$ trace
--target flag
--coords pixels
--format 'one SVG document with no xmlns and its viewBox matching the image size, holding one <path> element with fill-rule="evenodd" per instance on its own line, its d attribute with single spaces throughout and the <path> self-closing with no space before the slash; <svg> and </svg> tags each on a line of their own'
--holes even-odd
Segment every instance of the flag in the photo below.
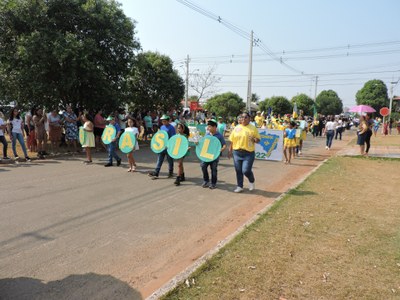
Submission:
<svg viewBox="0 0 400 300">
<path fill-rule="evenodd" d="M 294 104 L 292 118 L 295 119 L 299 118 L 298 117 L 298 110 L 297 105 L 295 102 Z"/>
<path fill-rule="evenodd" d="M 272 108 L 270 107 L 268 107 L 267 116 L 273 115 L 272 114 Z"/>
<path fill-rule="evenodd" d="M 315 105 L 313 105 L 313 110 L 314 120 L 318 119 L 318 115 Z"/>
</svg>

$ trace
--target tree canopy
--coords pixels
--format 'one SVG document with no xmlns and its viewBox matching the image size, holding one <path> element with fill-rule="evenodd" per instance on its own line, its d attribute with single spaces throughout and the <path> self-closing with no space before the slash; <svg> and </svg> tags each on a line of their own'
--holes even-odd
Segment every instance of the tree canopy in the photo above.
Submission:
<svg viewBox="0 0 400 300">
<path fill-rule="evenodd" d="M 377 112 L 381 108 L 389 105 L 389 99 L 386 86 L 384 82 L 380 80 L 371 80 L 365 83 L 362 89 L 359 90 L 356 94 L 356 102 L 359 106 L 362 104 L 372 106 Z"/>
<path fill-rule="evenodd" d="M 291 100 L 292 105 L 294 105 L 295 102 L 296 104 L 300 115 L 300 110 L 302 110 L 305 116 L 311 116 L 313 115 L 313 111 L 314 101 L 310 97 L 305 94 L 301 94 L 294 96 Z"/>
<path fill-rule="evenodd" d="M 243 100 L 240 96 L 236 94 L 231 92 L 227 92 L 222 94 L 216 95 L 208 100 L 205 105 L 205 109 L 212 112 L 216 113 L 217 116 L 220 116 L 226 119 L 238 116 L 241 112 L 245 109 L 246 105 Z"/>
<path fill-rule="evenodd" d="M 118 2 L 110 0 L 39 0 L 35 1 L 23 0 L 10 0 L 0 6 L 0 99 L 8 101 L 16 100 L 20 105 L 45 105 L 49 107 L 56 107 L 61 104 L 70 103 L 88 108 L 99 107 L 113 108 L 127 100 L 126 79 L 129 73 L 135 50 L 140 48 L 139 42 L 134 38 L 135 23 L 125 16 Z"/>
<path fill-rule="evenodd" d="M 129 78 L 128 85 L 129 93 L 131 97 L 130 101 L 133 107 L 140 109 L 147 109 L 151 110 L 156 109 L 167 111 L 173 108 L 179 108 L 184 95 L 184 84 L 182 79 L 174 68 L 172 61 L 169 57 L 153 52 L 145 52 L 137 55 L 131 71 L 130 80 Z"/>
<path fill-rule="evenodd" d="M 291 114 L 293 109 L 292 105 L 286 97 L 280 96 L 274 96 L 270 98 L 267 98 L 263 101 L 259 103 L 259 107 L 261 111 L 263 111 L 267 112 L 269 107 L 273 108 L 272 109 L 273 114 L 282 114 L 280 115 L 287 114 Z"/>
<path fill-rule="evenodd" d="M 316 100 L 316 104 L 318 113 L 320 113 L 324 115 L 337 115 L 342 113 L 343 111 L 343 105 L 342 101 L 334 90 L 324 90 L 317 96 Z"/>
</svg>

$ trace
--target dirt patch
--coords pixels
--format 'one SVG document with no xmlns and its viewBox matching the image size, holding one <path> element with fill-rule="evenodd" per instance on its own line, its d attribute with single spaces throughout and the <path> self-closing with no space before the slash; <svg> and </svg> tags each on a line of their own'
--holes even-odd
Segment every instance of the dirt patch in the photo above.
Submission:
<svg viewBox="0 0 400 300">
<path fill-rule="evenodd" d="M 395 177 L 400 166 L 400 160 L 391 160 L 338 157 L 330 160 L 300 186 L 281 201 L 207 263 L 183 285 L 164 299 L 270 299 L 345 299 L 349 298 L 394 299 L 400 297 L 400 236 L 398 232 L 400 225 L 400 205 L 397 194 L 398 183 Z"/>
</svg>

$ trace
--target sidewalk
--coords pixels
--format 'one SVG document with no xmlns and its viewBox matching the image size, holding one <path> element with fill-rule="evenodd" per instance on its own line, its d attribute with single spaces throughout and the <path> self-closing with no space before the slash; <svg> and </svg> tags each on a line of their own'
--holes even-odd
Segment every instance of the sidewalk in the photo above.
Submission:
<svg viewBox="0 0 400 300">
<path fill-rule="evenodd" d="M 369 151 L 369 157 L 394 158 L 400 158 L 400 135 L 396 135 L 386 136 L 379 135 L 376 137 L 372 136 L 371 143 L 371 147 Z M 348 155 L 349 156 L 355 156 L 360 155 L 360 149 L 358 145 L 356 145 L 356 139 L 354 138 L 347 147 L 343 148 L 342 150 L 338 152 L 338 155 L 344 156 Z"/>
</svg>

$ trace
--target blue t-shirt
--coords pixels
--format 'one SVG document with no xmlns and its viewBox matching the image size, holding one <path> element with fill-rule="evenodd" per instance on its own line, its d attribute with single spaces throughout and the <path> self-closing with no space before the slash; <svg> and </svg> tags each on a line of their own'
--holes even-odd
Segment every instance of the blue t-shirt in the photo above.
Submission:
<svg viewBox="0 0 400 300">
<path fill-rule="evenodd" d="M 214 136 L 214 137 L 218 138 L 219 142 L 220 140 L 221 146 L 223 146 L 227 143 L 226 142 L 224 138 L 220 132 L 219 134 L 218 130 L 214 135 L 212 135 L 208 132 L 206 135 L 210 136 Z"/>
<path fill-rule="evenodd" d="M 119 124 L 117 123 L 116 122 L 113 126 L 115 127 L 116 131 L 116 135 L 118 135 L 118 134 L 121 130 L 121 128 Z"/>
<path fill-rule="evenodd" d="M 286 134 L 286 137 L 289 139 L 294 139 L 296 134 L 296 130 L 295 128 L 291 129 L 287 128 L 285 130 Z"/>
<path fill-rule="evenodd" d="M 166 125 L 162 125 L 160 129 L 166 131 L 168 133 L 168 137 L 170 138 L 176 134 L 175 128 L 170 124 Z"/>
</svg>

